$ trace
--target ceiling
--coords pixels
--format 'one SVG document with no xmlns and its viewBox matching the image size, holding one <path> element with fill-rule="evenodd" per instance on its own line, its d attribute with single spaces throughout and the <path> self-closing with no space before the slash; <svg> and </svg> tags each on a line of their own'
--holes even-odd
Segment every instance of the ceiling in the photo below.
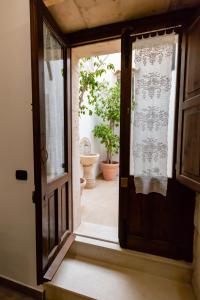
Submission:
<svg viewBox="0 0 200 300">
<path fill-rule="evenodd" d="M 67 33 L 95 27 L 108 24 L 135 19 L 139 18 L 163 13 L 182 8 L 189 7 L 200 4 L 200 0 L 43 0 L 48 9 L 63 32 Z"/>
<path fill-rule="evenodd" d="M 78 47 L 74 48 L 73 49 L 72 53 L 74 54 L 72 55 L 77 57 L 75 58 L 86 57 L 95 56 L 106 55 L 110 54 L 117 53 L 121 52 L 121 40 L 119 39 L 114 39 L 114 40 L 91 44 Z"/>
</svg>

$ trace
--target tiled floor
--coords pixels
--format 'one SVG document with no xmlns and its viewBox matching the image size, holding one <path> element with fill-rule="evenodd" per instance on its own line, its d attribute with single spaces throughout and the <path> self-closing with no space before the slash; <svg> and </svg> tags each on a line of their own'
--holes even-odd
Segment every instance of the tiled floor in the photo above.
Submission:
<svg viewBox="0 0 200 300">
<path fill-rule="evenodd" d="M 118 210 L 119 186 L 118 188 L 119 183 L 118 179 L 114 181 L 106 181 L 100 178 L 98 178 L 96 182 L 96 188 L 92 189 L 84 189 L 82 194 L 81 201 L 81 224 L 76 233 L 96 238 L 108 240 L 115 242 L 117 242 L 118 238 L 118 234 L 117 230 L 118 226 Z"/>
<path fill-rule="evenodd" d="M 8 288 L 0 286 L 0 300 L 36 300 L 36 298 L 31 297 L 24 294 Z"/>
<path fill-rule="evenodd" d="M 82 222 L 80 226 L 78 228 L 75 233 L 79 235 L 87 237 L 91 237 L 97 239 L 118 243 L 118 228 L 116 227 L 108 226 L 97 224 Z"/>
</svg>

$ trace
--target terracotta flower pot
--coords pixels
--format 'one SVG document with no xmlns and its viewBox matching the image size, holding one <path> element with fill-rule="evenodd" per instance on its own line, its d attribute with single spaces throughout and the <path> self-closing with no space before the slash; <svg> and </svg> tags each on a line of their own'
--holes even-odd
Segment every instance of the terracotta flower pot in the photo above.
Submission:
<svg viewBox="0 0 200 300">
<path fill-rule="evenodd" d="M 82 192 L 86 184 L 86 179 L 84 178 L 80 178 L 80 195 L 82 195 Z"/>
<path fill-rule="evenodd" d="M 111 164 L 109 164 L 105 162 L 101 162 L 101 167 L 103 174 L 104 179 L 109 181 L 110 180 L 115 180 L 117 175 L 118 175 L 119 168 L 119 164 L 118 162 L 114 162 Z"/>
</svg>

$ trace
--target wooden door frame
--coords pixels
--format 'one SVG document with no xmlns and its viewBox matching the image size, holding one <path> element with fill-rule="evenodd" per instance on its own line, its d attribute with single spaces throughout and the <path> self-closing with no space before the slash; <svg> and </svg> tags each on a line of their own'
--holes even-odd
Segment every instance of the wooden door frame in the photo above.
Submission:
<svg viewBox="0 0 200 300">
<path fill-rule="evenodd" d="M 186 27 L 194 13 L 196 8 L 185 9 L 160 15 L 124 22 L 103 26 L 96 28 L 84 30 L 68 34 L 62 34 L 58 26 L 46 7 L 41 0 L 30 0 L 31 34 L 31 40 L 32 52 L 31 56 L 32 62 L 32 85 L 33 107 L 33 124 L 34 146 L 34 172 L 35 184 L 37 188 L 33 195 L 33 200 L 36 205 L 36 238 L 37 260 L 37 280 L 40 284 L 42 280 L 42 247 L 39 233 L 41 232 L 42 228 L 41 201 L 38 200 L 42 192 L 42 186 L 40 176 L 42 169 L 42 164 L 40 156 L 41 128 L 40 118 L 40 104 L 39 99 L 44 96 L 43 88 L 45 82 L 41 82 L 39 75 L 43 70 L 43 65 L 42 57 L 43 53 L 41 48 L 42 39 L 41 35 L 42 31 L 42 23 L 41 21 L 44 17 L 57 39 L 63 44 L 64 40 L 64 48 L 68 47 L 72 48 L 78 46 L 108 40 L 122 38 L 122 46 L 128 34 L 134 35 L 146 31 L 156 31 L 161 28 L 168 28 L 180 25 L 182 28 Z M 125 85 L 130 88 L 130 78 L 128 79 L 127 75 L 130 74 L 130 58 L 125 48 L 122 48 L 122 74 L 124 74 L 121 95 L 121 101 L 127 104 L 123 106 L 122 116 L 126 117 L 123 121 L 125 121 L 124 126 L 120 132 L 121 136 L 128 133 L 125 129 L 129 127 L 130 116 L 127 118 L 127 109 L 131 109 L 128 97 L 130 97 L 129 93 L 125 89 Z M 64 74 L 64 79 L 67 83 L 65 93 L 65 104 L 67 108 L 65 115 L 65 121 L 71 119 L 71 79 L 70 50 L 66 50 L 64 54 L 65 68 L 69 70 Z M 119 231 L 120 243 L 122 247 L 126 247 L 126 243 L 124 239 L 124 229 L 126 225 L 126 205 L 127 191 L 124 189 L 120 196 L 119 213 Z M 129 156 L 127 155 L 125 160 L 120 167 L 120 177 L 126 176 L 125 170 L 129 162 Z M 68 172 L 72 173 L 71 162 L 72 152 L 71 147 L 66 147 L 68 150 L 67 156 L 70 163 Z M 120 157 L 121 163 L 124 158 L 124 153 L 128 154 L 126 145 L 121 145 Z M 71 141 L 72 137 L 71 127 L 69 128 L 66 138 Z M 71 178 L 70 181 L 70 193 L 72 199 L 71 188 Z M 127 83 L 125 84 L 125 79 L 127 79 Z M 71 201 L 70 207 L 73 206 Z M 128 69 L 128 73 L 124 72 Z M 42 118 L 41 122 L 45 122 Z M 67 72 L 69 76 L 67 77 Z"/>
<path fill-rule="evenodd" d="M 68 130 L 65 130 L 65 161 L 67 164 L 65 171 L 70 175 L 68 185 L 69 188 L 68 193 L 70 201 L 69 206 L 70 211 L 69 212 L 70 217 L 69 221 L 70 231 L 72 231 L 72 209 L 71 174 L 72 172 L 71 167 L 72 155 L 71 142 L 72 138 L 71 127 L 71 51 L 66 45 L 64 36 L 51 16 L 42 1 L 38 0 L 30 0 L 31 39 L 31 50 L 32 72 L 32 99 L 33 121 L 33 132 L 34 154 L 34 174 L 35 190 L 33 193 L 33 202 L 35 203 L 36 219 L 36 249 L 37 271 L 37 283 L 39 284 L 43 282 L 44 273 L 42 267 L 42 255 L 43 251 L 42 240 L 42 205 L 41 196 L 43 195 L 42 186 L 46 185 L 46 178 L 40 175 L 45 172 L 44 165 L 41 160 L 41 151 L 40 146 L 44 135 L 41 131 L 45 123 L 45 119 L 40 110 L 41 104 L 45 102 L 40 100 L 45 98 L 44 92 L 43 63 L 43 22 L 47 23 L 48 26 L 55 37 L 59 41 L 63 48 L 64 74 L 65 89 L 64 90 L 64 120 L 65 124 L 68 124 Z M 69 233 L 68 231 L 65 237 L 64 237 L 60 246 L 57 251 L 58 252 L 65 244 L 65 251 L 60 251 L 59 255 L 61 259 L 65 256 L 66 251 L 70 246 L 74 238 L 73 236 L 68 239 Z M 56 257 L 58 259 L 52 260 L 52 266 L 48 271 L 46 275 L 46 279 L 50 279 L 55 270 L 58 266 L 60 259 Z"/>
<path fill-rule="evenodd" d="M 194 6 L 196 7 L 186 8 L 157 15 L 126 21 L 96 27 L 88 29 L 85 29 L 70 33 L 65 33 L 65 39 L 66 43 L 70 45 L 71 48 L 104 41 L 108 40 L 117 39 L 121 39 L 123 32 L 127 29 L 131 35 L 138 35 L 147 32 L 156 31 L 161 29 L 174 27 L 179 26 L 186 28 L 193 18 L 196 11 L 199 6 Z"/>
<path fill-rule="evenodd" d="M 127 171 L 129 167 L 129 147 L 130 133 L 129 129 L 130 125 L 131 89 L 131 53 L 130 55 L 131 40 L 130 36 L 138 36 L 145 32 L 155 32 L 163 29 L 178 28 L 179 34 L 178 61 L 177 59 L 177 82 L 180 78 L 180 67 L 181 51 L 182 33 L 194 17 L 196 7 L 184 9 L 171 12 L 129 21 L 121 22 L 113 24 L 100 26 L 95 28 L 81 30 L 73 33 L 65 34 L 66 42 L 70 44 L 72 48 L 89 44 L 117 39 L 121 39 L 121 103 L 123 103 L 121 110 L 121 117 L 120 124 L 124 126 L 120 126 L 120 136 L 127 136 L 127 143 L 120 143 L 120 180 L 124 178 L 128 177 Z M 121 247 L 127 248 L 126 239 L 127 205 L 128 193 L 128 189 L 123 188 L 119 194 L 119 241 Z M 175 129 L 174 134 L 173 173 L 173 178 L 176 173 L 175 163 L 176 157 L 177 136 L 178 134 Z M 178 109 L 179 87 L 177 84 L 176 89 L 176 97 L 177 95 L 175 111 L 175 128 L 178 126 Z M 127 48 L 129 49 L 129 53 L 127 55 Z"/>
<path fill-rule="evenodd" d="M 130 53 L 127 54 L 127 43 L 125 48 L 124 42 L 131 36 L 139 35 L 146 32 L 158 31 L 167 28 L 178 28 L 180 34 L 179 41 L 181 38 L 181 33 L 193 17 L 196 8 L 189 8 L 176 11 L 155 16 L 147 17 L 141 19 L 117 23 L 79 31 L 73 33 L 65 34 L 66 42 L 70 44 L 72 48 L 75 47 L 86 45 L 94 43 L 107 41 L 115 39 L 122 39 L 121 58 L 121 103 L 123 103 L 121 114 L 121 124 L 124 126 L 120 126 L 120 136 L 128 135 L 129 134 L 130 114 L 130 100 L 131 82 L 130 78 L 131 70 L 131 60 Z M 119 195 L 119 237 L 120 245 L 126 248 L 126 240 L 125 238 L 126 226 L 127 206 L 128 190 L 124 188 Z M 127 170 L 129 166 L 129 150 L 127 144 L 120 143 L 120 178 L 127 177 Z M 177 125 L 178 119 L 178 105 L 176 105 L 175 118 L 175 126 Z M 173 159 L 175 163 L 176 149 L 174 149 L 174 154 Z M 174 138 L 175 146 L 177 135 L 175 131 Z M 178 70 L 177 81 L 179 77 L 179 72 Z M 176 93 L 179 94 L 178 86 Z M 175 173 L 175 168 L 173 171 L 173 176 Z M 129 141 L 129 135 L 127 141 Z M 179 47 L 178 51 L 180 51 Z"/>
<path fill-rule="evenodd" d="M 119 186 L 119 234 L 119 243 L 122 248 L 127 248 L 126 240 L 127 216 L 127 211 L 128 191 L 127 187 L 129 183 L 127 181 L 127 186 L 121 187 L 121 181 L 124 178 L 128 178 L 127 170 L 129 170 L 129 157 L 130 151 L 129 147 L 130 141 L 130 129 L 131 113 L 130 115 L 131 107 L 131 96 L 132 74 L 132 46 L 130 34 L 130 30 L 125 30 L 122 35 L 121 42 L 121 100 L 120 123 L 120 166 L 119 179 L 120 177 Z M 122 144 L 122 136 L 126 137 L 126 142 Z"/>
</svg>

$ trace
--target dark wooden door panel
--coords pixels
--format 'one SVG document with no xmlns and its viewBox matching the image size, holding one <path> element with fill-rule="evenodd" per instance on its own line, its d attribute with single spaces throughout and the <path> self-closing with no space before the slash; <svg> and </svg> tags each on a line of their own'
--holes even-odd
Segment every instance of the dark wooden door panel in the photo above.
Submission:
<svg viewBox="0 0 200 300">
<path fill-rule="evenodd" d="M 190 99 L 194 96 L 200 94 L 200 64 L 199 60 L 200 46 L 199 38 L 200 34 L 200 20 L 198 20 L 192 27 L 189 31 L 187 35 L 188 35 L 187 40 L 187 53 L 186 74 L 186 81 L 185 94 L 185 98 L 184 100 Z"/>
<path fill-rule="evenodd" d="M 42 258 L 42 269 L 45 269 L 48 264 L 49 248 L 49 215 L 48 202 L 46 198 L 43 202 L 42 200 L 42 215 L 44 216 L 42 222 Z"/>
<path fill-rule="evenodd" d="M 69 228 L 68 211 L 68 206 L 66 200 L 66 196 L 65 196 L 67 193 L 67 185 L 63 185 L 61 188 L 61 218 L 60 217 L 61 223 L 61 237 Z"/>
<path fill-rule="evenodd" d="M 200 12 L 198 11 L 199 16 L 194 21 L 190 28 L 185 33 L 183 38 L 182 55 L 181 90 L 179 104 L 178 144 L 177 159 L 177 177 L 179 181 L 196 191 L 200 192 L 200 116 L 200 61 L 199 57 L 200 49 Z"/>
<path fill-rule="evenodd" d="M 32 45 L 33 111 L 34 143 L 35 192 L 36 212 L 37 254 L 37 274 L 38 284 L 44 281 L 52 278 L 67 251 L 74 239 L 72 235 L 71 198 L 71 123 L 70 84 L 71 53 L 69 48 L 67 48 L 61 32 L 48 12 L 42 1 L 31 0 L 31 23 Z"/>
<path fill-rule="evenodd" d="M 168 179 L 168 187 L 166 197 L 156 193 L 151 193 L 146 195 L 135 192 L 134 177 L 129 174 L 130 157 L 130 117 L 132 96 L 131 87 L 132 50 L 130 46 L 131 38 L 126 31 L 122 37 L 121 94 L 120 147 L 120 178 L 128 178 L 128 187 L 120 186 L 119 206 L 120 210 L 119 219 L 119 240 L 122 247 L 148 253 L 181 260 L 192 261 L 193 247 L 193 224 L 195 200 L 195 194 L 192 190 L 176 180 L 175 173 L 176 164 L 174 158 L 173 171 L 173 177 Z M 184 102 L 185 107 L 192 105 L 196 94 L 197 83 L 193 84 L 188 85 L 188 93 L 192 94 L 193 99 L 188 100 Z M 196 126 L 196 134 L 198 130 L 198 120 L 191 117 L 190 121 L 187 125 L 187 131 L 186 135 L 189 135 L 192 127 Z M 185 144 L 185 157 L 189 148 L 194 147 L 194 140 L 193 139 Z M 181 48 L 180 44 L 178 48 L 179 54 L 179 62 L 177 78 L 180 78 L 180 54 Z M 199 156 L 198 156 L 192 166 L 197 171 L 199 164 L 196 166 Z M 178 118 L 178 101 L 176 101 L 176 121 Z M 175 139 L 177 136 L 177 122 L 175 121 Z M 192 108 L 192 112 L 198 114 L 197 108 Z M 178 81 L 177 96 L 179 95 L 179 83 Z M 176 144 L 174 150 L 174 157 L 176 157 Z M 185 169 L 191 167 L 185 164 Z M 194 159 L 191 154 L 190 160 Z M 190 52 L 195 52 L 192 48 Z"/>
<path fill-rule="evenodd" d="M 194 180 L 198 180 L 200 176 L 200 105 L 198 106 L 192 107 L 184 111 L 183 122 L 183 133 L 182 156 L 182 171 L 185 176 L 191 176 Z"/>
<path fill-rule="evenodd" d="M 68 198 L 68 183 L 65 184 L 61 185 L 60 189 L 59 189 L 58 208 L 58 232 L 59 240 L 61 241 L 65 233 L 70 230 L 69 226 L 68 209 L 68 201 L 65 200 Z"/>
<path fill-rule="evenodd" d="M 49 252 L 48 250 L 49 255 L 48 256 L 52 253 L 51 252 L 58 243 L 57 234 L 57 207 L 58 195 L 56 190 L 49 195 L 47 200 L 48 204 L 48 223 L 49 247 Z"/>
<path fill-rule="evenodd" d="M 128 219 L 127 238 L 127 246 L 132 249 L 178 259 L 192 260 L 193 223 L 193 219 L 195 202 L 195 193 L 178 182 L 169 178 L 167 197 L 154 193 L 148 195 L 138 194 L 135 193 L 134 178 L 130 176 L 129 200 L 127 210 Z"/>
<path fill-rule="evenodd" d="M 45 271 L 48 268 L 55 255 L 58 251 L 60 247 L 60 243 L 62 243 L 63 238 L 65 238 L 67 233 L 70 233 L 71 230 L 69 221 L 68 212 L 69 199 L 68 198 L 68 175 L 67 173 L 54 180 L 47 185 L 47 190 L 46 195 L 43 200 L 43 243 L 44 247 L 43 254 L 43 267 Z"/>
</svg>

